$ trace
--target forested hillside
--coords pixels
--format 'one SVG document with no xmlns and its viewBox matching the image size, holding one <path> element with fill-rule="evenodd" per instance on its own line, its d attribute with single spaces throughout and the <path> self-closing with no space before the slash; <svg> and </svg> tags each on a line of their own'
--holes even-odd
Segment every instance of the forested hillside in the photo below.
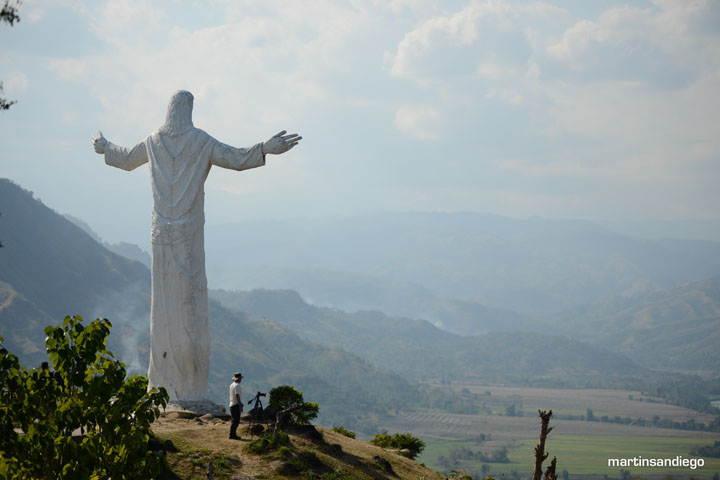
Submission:
<svg viewBox="0 0 720 480">
<path fill-rule="evenodd" d="M 144 265 L 112 253 L 71 222 L 43 204 L 11 181 L 1 180 L 0 185 L 0 203 L 3 207 L 0 235 L 4 248 L 0 249 L 0 336 L 5 338 L 4 347 L 19 356 L 23 364 L 31 366 L 47 360 L 44 348 L 44 326 L 60 324 L 65 315 L 79 314 L 90 320 L 99 317 L 109 318 L 113 324 L 108 342 L 109 349 L 125 362 L 132 373 L 145 373 L 148 364 L 150 271 Z M 344 420 L 350 426 L 366 421 L 369 414 L 400 404 L 411 405 L 421 400 L 416 387 L 397 375 L 377 368 L 365 361 L 340 349 L 321 346 L 302 339 L 285 327 L 267 320 L 252 319 L 242 313 L 232 312 L 211 301 L 210 310 L 212 352 L 209 398 L 222 404 L 226 402 L 226 390 L 233 372 L 243 370 L 249 395 L 252 389 L 266 389 L 286 382 L 305 390 L 307 399 L 323 401 L 325 421 Z M 362 419 L 355 418 L 354 412 L 363 412 Z"/>
<path fill-rule="evenodd" d="M 689 283 L 680 287 L 634 297 L 615 297 L 599 303 L 568 311 L 546 319 L 558 328 L 564 328 L 569 334 L 593 344 L 622 352 L 642 364 L 659 368 L 668 368 L 694 370 L 720 371 L 720 281 L 720 277 Z"/>
<path fill-rule="evenodd" d="M 122 350 L 121 340 L 135 337 L 134 320 L 146 323 L 149 307 L 150 273 L 144 265 L 109 251 L 75 225 L 33 197 L 32 193 L 6 179 L 0 179 L 0 203 L 2 210 L 0 221 L 0 237 L 4 248 L 0 249 L 0 336 L 5 337 L 6 346 L 21 356 L 24 362 L 32 364 L 45 360 L 42 347 L 45 336 L 43 328 L 52 321 L 59 323 L 65 315 L 77 315 L 88 317 L 112 317 L 116 324 L 110 342 L 115 351 Z"/>
<path fill-rule="evenodd" d="M 249 292 L 212 291 L 211 295 L 229 307 L 256 316 L 263 316 L 288 326 L 307 339 L 328 345 L 339 346 L 399 373 L 416 379 L 473 377 L 490 382 L 535 381 L 552 378 L 559 381 L 611 382 L 614 376 L 626 377 L 641 374 L 643 370 L 626 357 L 561 336 L 526 332 L 498 333 L 474 336 L 461 336 L 444 331 L 426 321 L 391 317 L 376 311 L 349 313 L 334 309 L 316 307 L 308 304 L 294 291 L 253 290 Z"/>
</svg>

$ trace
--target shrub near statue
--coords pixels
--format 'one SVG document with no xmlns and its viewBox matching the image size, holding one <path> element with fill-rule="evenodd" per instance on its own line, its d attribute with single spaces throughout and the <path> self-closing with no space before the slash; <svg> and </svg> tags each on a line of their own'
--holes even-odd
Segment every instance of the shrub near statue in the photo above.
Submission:
<svg viewBox="0 0 720 480">
<path fill-rule="evenodd" d="M 269 402 L 271 407 L 276 411 L 278 416 L 276 424 L 276 428 L 282 428 L 292 425 L 306 425 L 313 419 L 317 417 L 319 410 L 318 404 L 314 402 L 305 402 L 302 393 L 290 385 L 277 386 L 270 391 L 270 397 Z"/>
</svg>

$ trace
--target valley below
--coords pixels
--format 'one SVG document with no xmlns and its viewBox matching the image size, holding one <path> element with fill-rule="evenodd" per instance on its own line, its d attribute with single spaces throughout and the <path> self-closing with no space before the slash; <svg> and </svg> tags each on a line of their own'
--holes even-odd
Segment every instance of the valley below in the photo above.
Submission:
<svg viewBox="0 0 720 480">
<path fill-rule="evenodd" d="M 428 446 L 418 460 L 439 471 L 464 470 L 474 476 L 491 475 L 525 479 L 532 473 L 534 449 L 539 433 L 538 410 L 553 410 L 550 425 L 554 428 L 546 443 L 546 451 L 558 458 L 558 472 L 567 471 L 571 478 L 622 477 L 620 469 L 608 466 L 608 458 L 629 458 L 640 456 L 647 458 L 692 458 L 691 449 L 712 444 L 720 438 L 720 433 L 659 426 L 662 420 L 688 425 L 714 422 L 718 414 L 704 413 L 666 403 L 664 399 L 645 395 L 640 391 L 605 389 L 562 389 L 481 385 L 470 382 L 452 382 L 448 384 L 433 383 L 436 387 L 448 389 L 460 394 L 467 392 L 481 395 L 481 413 L 472 415 L 450 413 L 440 410 L 401 411 L 383 418 L 378 422 L 391 431 L 409 431 L 423 439 Z M 646 478 L 671 474 L 676 478 L 709 478 L 720 469 L 720 458 L 704 458 L 704 467 L 692 470 L 687 467 L 667 468 L 640 467 L 627 469 L 633 475 L 642 475 Z M 506 451 L 506 457 L 496 453 Z"/>
<path fill-rule="evenodd" d="M 519 221 L 483 216 L 432 215 L 369 218 L 315 225 L 269 225 L 250 236 L 237 233 L 243 255 L 233 256 L 214 247 L 219 237 L 208 227 L 208 270 L 211 281 L 226 289 L 210 289 L 211 354 L 208 399 L 224 405 L 233 371 L 245 374 L 244 393 L 267 392 L 278 385 L 293 385 L 320 408 L 317 424 L 328 427 L 343 425 L 367 441 L 375 433 L 410 433 L 427 443 L 419 461 L 444 474 L 464 471 L 476 478 L 526 479 L 530 475 L 539 428 L 538 410 L 554 410 L 546 450 L 558 458 L 558 472 L 569 478 L 699 478 L 710 480 L 720 469 L 720 459 L 706 456 L 702 468 L 622 468 L 608 466 L 608 458 L 698 458 L 692 450 L 712 446 L 720 437 L 720 380 L 720 267 L 720 242 L 650 241 L 629 238 L 585 222 Z M 81 224 L 66 219 L 10 180 L 0 180 L 0 199 L 4 207 L 0 232 L 0 333 L 5 348 L 18 355 L 22 364 L 31 369 L 46 361 L 44 326 L 60 324 L 66 314 L 109 318 L 113 326 L 106 346 L 135 374 L 147 372 L 149 344 L 150 273 L 137 247 L 105 243 Z M 351 249 L 348 239 L 365 231 L 367 239 L 391 237 L 382 249 L 370 241 Z M 287 240 L 273 235 L 275 231 L 296 231 L 306 233 Z M 593 285 L 584 297 L 575 294 L 588 281 Z M 251 275 L 258 270 L 273 278 Z M 269 257 L 282 250 L 285 257 Z"/>
</svg>

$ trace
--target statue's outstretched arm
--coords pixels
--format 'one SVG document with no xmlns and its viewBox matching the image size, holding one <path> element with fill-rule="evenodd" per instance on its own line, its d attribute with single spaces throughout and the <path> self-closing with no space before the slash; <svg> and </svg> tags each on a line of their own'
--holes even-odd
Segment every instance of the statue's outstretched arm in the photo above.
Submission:
<svg viewBox="0 0 720 480">
<path fill-rule="evenodd" d="M 262 154 L 281 154 L 286 152 L 298 144 L 302 137 L 297 134 L 286 134 L 286 130 L 283 130 L 262 144 Z"/>
<path fill-rule="evenodd" d="M 232 147 L 216 140 L 214 147 L 210 156 L 210 160 L 213 165 L 236 170 L 242 170 L 259 167 L 265 164 L 265 155 L 270 154 L 281 154 L 286 152 L 298 144 L 302 137 L 297 134 L 288 134 L 283 130 L 265 142 L 257 144 L 250 148 L 238 148 Z"/>
<path fill-rule="evenodd" d="M 104 155 L 106 164 L 125 170 L 132 170 L 143 164 L 148 162 L 147 150 L 144 142 L 140 143 L 131 149 L 115 145 L 107 141 L 100 130 L 97 135 L 91 138 L 95 152 Z"/>
</svg>

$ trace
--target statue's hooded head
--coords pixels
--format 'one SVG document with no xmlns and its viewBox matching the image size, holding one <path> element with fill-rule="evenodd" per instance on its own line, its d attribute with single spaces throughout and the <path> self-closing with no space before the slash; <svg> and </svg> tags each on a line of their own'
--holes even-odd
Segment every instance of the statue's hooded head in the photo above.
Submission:
<svg viewBox="0 0 720 480">
<path fill-rule="evenodd" d="M 172 136 L 180 135 L 193 128 L 192 117 L 192 110 L 194 97 L 190 92 L 183 90 L 178 90 L 173 95 L 168 106 L 166 121 L 164 125 L 159 129 L 160 133 Z"/>
</svg>

